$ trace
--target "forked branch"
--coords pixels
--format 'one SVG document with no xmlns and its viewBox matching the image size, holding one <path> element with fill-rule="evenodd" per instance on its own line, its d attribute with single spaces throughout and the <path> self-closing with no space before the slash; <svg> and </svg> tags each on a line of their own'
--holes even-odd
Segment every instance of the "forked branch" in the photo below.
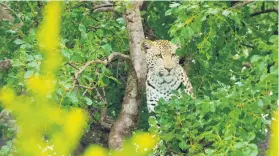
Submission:
<svg viewBox="0 0 279 156">
<path fill-rule="evenodd" d="M 74 80 L 72 87 L 74 90 L 75 85 L 78 84 L 79 84 L 78 79 L 79 75 L 89 66 L 92 64 L 102 64 L 106 66 L 113 61 L 116 57 L 121 58 L 125 60 L 131 60 L 129 56 L 118 52 L 114 52 L 108 56 L 107 59 L 103 60 L 98 60 L 100 59 L 94 60 L 92 60 L 88 62 L 84 65 L 75 73 Z"/>
</svg>

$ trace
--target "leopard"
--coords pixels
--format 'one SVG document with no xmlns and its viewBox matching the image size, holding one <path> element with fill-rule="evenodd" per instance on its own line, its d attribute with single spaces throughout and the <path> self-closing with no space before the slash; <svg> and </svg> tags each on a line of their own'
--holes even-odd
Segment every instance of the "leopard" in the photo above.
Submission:
<svg viewBox="0 0 279 156">
<path fill-rule="evenodd" d="M 145 53 L 147 66 L 146 92 L 147 108 L 149 113 L 154 112 L 160 98 L 162 98 L 168 102 L 173 94 L 173 90 L 180 90 L 180 92 L 183 87 L 185 92 L 193 98 L 194 98 L 193 89 L 192 85 L 184 69 L 179 63 L 179 56 L 176 55 L 176 51 L 180 46 L 171 42 L 167 40 L 157 40 L 153 41 L 149 40 L 144 40 L 141 45 L 141 46 Z"/>
</svg>

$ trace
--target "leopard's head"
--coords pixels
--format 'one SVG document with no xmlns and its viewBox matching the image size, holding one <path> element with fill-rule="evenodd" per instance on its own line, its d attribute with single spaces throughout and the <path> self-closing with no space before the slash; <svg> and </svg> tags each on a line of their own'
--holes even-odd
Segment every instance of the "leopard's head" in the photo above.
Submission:
<svg viewBox="0 0 279 156">
<path fill-rule="evenodd" d="M 159 69 L 161 71 L 165 71 L 169 72 L 173 69 L 178 65 L 179 65 L 179 58 L 175 53 L 177 48 L 179 48 L 180 47 L 176 45 L 167 40 L 159 40 L 155 41 L 145 40 L 142 43 L 142 48 L 145 52 L 146 53 L 146 57 L 148 68 L 149 70 L 153 68 Z"/>
</svg>

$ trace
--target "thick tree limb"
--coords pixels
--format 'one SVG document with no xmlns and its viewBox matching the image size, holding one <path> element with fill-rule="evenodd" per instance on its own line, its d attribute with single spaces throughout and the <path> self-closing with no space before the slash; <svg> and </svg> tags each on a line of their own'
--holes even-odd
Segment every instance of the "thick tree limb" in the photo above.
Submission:
<svg viewBox="0 0 279 156">
<path fill-rule="evenodd" d="M 143 2 L 139 2 L 133 1 L 130 6 L 128 6 L 124 16 L 127 25 L 129 37 L 129 41 L 130 54 L 132 62 L 134 68 L 129 71 L 125 94 L 123 102 L 121 111 L 117 120 L 112 127 L 110 132 L 108 144 L 111 149 L 120 149 L 122 146 L 123 140 L 130 135 L 132 131 L 135 127 L 137 123 L 139 114 L 139 109 L 141 96 L 145 87 L 145 84 L 147 68 L 145 59 L 145 55 L 141 48 L 141 43 L 144 38 L 144 34 L 141 19 L 139 7 Z"/>
<path fill-rule="evenodd" d="M 0 61 L 0 70 L 6 70 L 12 67 L 11 64 L 10 60 L 6 59 L 2 61 Z"/>
<path fill-rule="evenodd" d="M 75 73 L 74 80 L 72 87 L 73 88 L 74 88 L 76 84 L 80 84 L 78 82 L 78 78 L 79 76 L 89 65 L 97 63 L 102 64 L 106 66 L 114 59 L 116 58 L 114 57 L 120 57 L 127 60 L 130 60 L 130 57 L 124 54 L 117 52 L 112 52 L 114 53 L 110 54 L 106 60 L 98 60 L 100 59 L 90 61 L 85 64 L 85 65 L 80 68 L 80 70 Z"/>
<path fill-rule="evenodd" d="M 134 1 L 131 8 L 130 5 L 124 15 L 126 21 L 129 37 L 129 42 L 130 54 L 134 68 L 136 72 L 140 88 L 138 89 L 141 89 L 141 87 L 145 87 L 145 83 L 147 70 L 145 55 L 144 51 L 141 50 L 141 42 L 145 39 L 144 37 L 144 33 L 143 29 L 142 24 L 139 7 L 143 3 L 140 1 Z"/>
<path fill-rule="evenodd" d="M 134 70 L 130 70 L 129 74 L 128 72 L 128 77 L 126 89 L 121 111 L 117 120 L 112 127 L 109 136 L 108 144 L 111 149 L 120 149 L 125 138 L 130 135 L 134 127 L 136 126 L 138 118 L 139 110 L 139 95 L 137 85 L 136 73 Z"/>
<path fill-rule="evenodd" d="M 236 3 L 235 5 L 230 8 L 234 9 L 238 9 L 249 4 L 250 3 L 255 2 L 252 0 L 247 0 L 245 1 L 240 3 Z"/>
<path fill-rule="evenodd" d="M 251 17 L 255 16 L 266 13 L 274 12 L 278 14 L 278 8 L 271 8 L 273 9 L 268 9 L 256 12 L 250 14 L 252 15 L 250 15 Z"/>
</svg>

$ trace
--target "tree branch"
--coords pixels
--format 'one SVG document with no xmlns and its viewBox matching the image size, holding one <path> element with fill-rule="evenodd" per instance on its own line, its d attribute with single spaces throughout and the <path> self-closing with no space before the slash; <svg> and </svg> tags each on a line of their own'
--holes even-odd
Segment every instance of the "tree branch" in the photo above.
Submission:
<svg viewBox="0 0 279 156">
<path fill-rule="evenodd" d="M 271 8 L 273 9 L 268 9 L 256 12 L 255 12 L 249 15 L 252 17 L 255 16 L 266 13 L 274 12 L 278 14 L 278 8 Z"/>
<path fill-rule="evenodd" d="M 66 64 L 72 67 L 77 70 L 79 70 L 76 66 L 69 62 L 66 63 Z"/>
<path fill-rule="evenodd" d="M 93 10 L 93 12 L 109 12 L 109 11 L 113 12 L 116 10 L 112 7 L 103 7 Z"/>
<path fill-rule="evenodd" d="M 9 59 L 4 59 L 6 60 L 0 61 L 0 70 L 4 70 L 8 69 L 12 67 L 11 64 L 11 63 Z"/>
<path fill-rule="evenodd" d="M 139 7 L 142 3 L 142 1 L 132 1 L 125 11 L 124 16 L 127 26 L 129 37 L 129 42 L 130 54 L 133 66 L 133 68 L 129 70 L 127 83 L 125 91 L 125 95 L 123 101 L 121 111 L 117 120 L 112 127 L 110 132 L 108 144 L 111 149 L 121 149 L 124 139 L 130 135 L 136 126 L 138 121 L 140 101 L 144 94 L 145 83 L 146 79 L 147 67 L 145 57 L 145 53 L 141 49 L 141 43 L 144 39 L 144 34 L 141 19 Z"/>
<path fill-rule="evenodd" d="M 235 3 L 237 4 L 231 7 L 233 9 L 238 9 L 244 6 L 249 4 L 250 3 L 255 2 L 252 0 L 249 0 L 245 1 L 241 3 Z"/>
<path fill-rule="evenodd" d="M 96 59 L 98 60 L 92 60 L 88 62 L 80 68 L 80 70 L 75 73 L 74 80 L 72 87 L 72 89 L 74 89 L 76 84 L 80 84 L 78 82 L 78 78 L 79 76 L 89 65 L 99 63 L 97 64 L 102 64 L 106 66 L 116 57 L 120 57 L 126 60 L 130 60 L 130 57 L 124 54 L 117 52 L 112 52 L 114 53 L 110 54 L 106 60 L 102 60 Z"/>
<path fill-rule="evenodd" d="M 104 3 L 106 4 L 101 4 L 94 7 L 93 6 L 93 10 L 92 8 L 93 12 L 102 12 L 111 11 L 115 11 L 115 9 L 113 8 L 115 5 L 116 4 L 108 3 Z"/>
<path fill-rule="evenodd" d="M 107 7 L 112 7 L 116 5 L 109 3 L 104 4 L 96 5 L 97 6 L 93 7 L 93 10 L 100 8 Z"/>
</svg>

